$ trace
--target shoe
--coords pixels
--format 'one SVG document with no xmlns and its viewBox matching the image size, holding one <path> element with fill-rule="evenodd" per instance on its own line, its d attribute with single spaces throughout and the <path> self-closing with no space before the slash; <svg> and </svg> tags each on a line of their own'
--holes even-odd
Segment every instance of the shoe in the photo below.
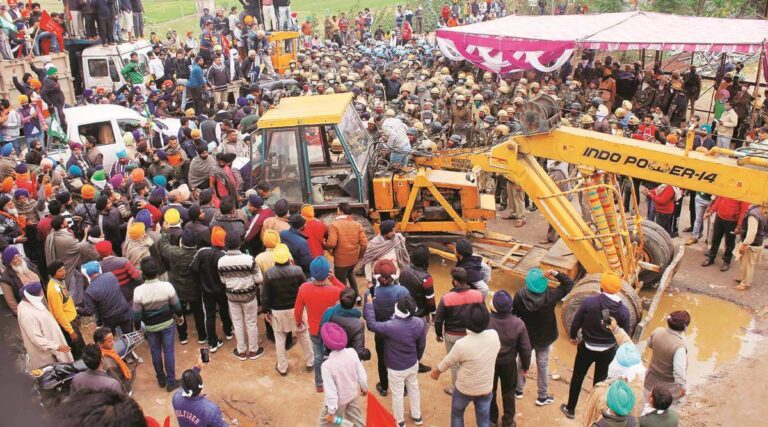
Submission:
<svg viewBox="0 0 768 427">
<path fill-rule="evenodd" d="M 543 406 L 551 404 L 554 402 L 554 397 L 550 395 L 548 395 L 544 398 L 537 398 L 535 402 L 536 406 Z"/>
<path fill-rule="evenodd" d="M 398 427 L 405 427 L 406 425 L 405 421 L 400 422 L 398 423 Z"/>
<path fill-rule="evenodd" d="M 209 346 L 209 349 L 211 353 L 214 353 L 218 351 L 218 349 L 224 345 L 224 342 L 219 340 L 216 345 L 212 346 Z"/>
<path fill-rule="evenodd" d="M 560 409 L 563 414 L 568 418 L 571 419 L 575 419 L 575 415 L 573 412 L 569 411 L 566 404 L 561 404 Z"/>
<path fill-rule="evenodd" d="M 703 262 L 701 264 L 702 267 L 706 267 L 711 265 L 714 264 L 714 260 L 708 258 Z"/>
<path fill-rule="evenodd" d="M 698 243 L 698 238 L 692 237 L 688 239 L 685 244 L 688 245 L 692 245 Z"/>
<path fill-rule="evenodd" d="M 386 397 L 388 393 L 388 389 L 380 384 L 382 383 L 377 383 L 376 385 L 376 389 L 380 396 L 382 397 Z"/>
<path fill-rule="evenodd" d="M 729 263 L 723 263 L 720 269 L 721 273 L 722 272 L 728 271 L 730 267 Z"/>
<path fill-rule="evenodd" d="M 452 396 L 453 392 L 453 388 L 451 387 L 445 387 L 443 390 L 444 393 L 450 396 Z"/>
<path fill-rule="evenodd" d="M 208 338 L 206 337 L 204 338 L 199 338 L 198 340 L 198 344 L 203 345 L 207 343 L 208 342 Z"/>
<path fill-rule="evenodd" d="M 517 389 L 514 393 L 515 398 L 518 399 L 522 399 L 523 397 L 523 392 L 521 391 L 517 391 Z"/>
<path fill-rule="evenodd" d="M 258 359 L 260 357 L 264 354 L 264 349 L 263 347 L 259 347 L 259 349 L 255 352 L 249 352 L 248 355 L 249 359 L 254 360 Z"/>
<path fill-rule="evenodd" d="M 160 388 L 162 388 L 166 387 L 166 381 L 163 377 L 163 379 L 158 379 L 157 381 Z"/>
<path fill-rule="evenodd" d="M 180 344 L 183 345 L 189 344 L 187 343 L 189 342 L 188 338 L 184 338 L 180 340 Z"/>
<path fill-rule="evenodd" d="M 169 392 L 170 392 L 180 387 L 180 380 L 176 380 L 173 385 L 167 385 L 166 387 L 166 391 Z"/>
<path fill-rule="evenodd" d="M 242 353 L 238 352 L 236 348 L 234 349 L 233 350 L 233 355 L 240 360 L 243 361 L 247 360 L 248 355 L 244 352 Z"/>
<path fill-rule="evenodd" d="M 323 393 L 324 391 L 324 390 L 323 386 L 316 386 L 316 392 L 319 393 Z"/>
<path fill-rule="evenodd" d="M 228 334 L 225 333 L 225 339 L 228 341 L 233 339 L 234 337 L 234 335 L 232 333 Z"/>
<path fill-rule="evenodd" d="M 682 230 L 682 232 L 686 232 L 687 233 L 692 231 L 692 227 L 686 227 L 686 228 Z"/>
<path fill-rule="evenodd" d="M 524 219 L 517 219 L 513 225 L 515 228 L 519 228 L 522 227 L 526 224 L 526 220 Z"/>
<path fill-rule="evenodd" d="M 314 370 L 314 366 L 312 365 L 310 366 L 305 366 L 305 371 L 309 373 L 309 372 L 313 372 Z"/>
<path fill-rule="evenodd" d="M 736 286 L 735 287 L 734 289 L 738 291 L 743 291 L 748 290 L 750 289 L 750 285 L 740 284 Z"/>
<path fill-rule="evenodd" d="M 419 362 L 418 373 L 426 373 L 431 371 L 433 369 L 429 366 L 425 365 Z"/>
<path fill-rule="evenodd" d="M 413 421 L 415 425 L 422 425 L 423 423 L 423 418 L 421 417 L 417 418 L 412 418 L 412 422 Z"/>
<path fill-rule="evenodd" d="M 284 377 L 287 376 L 287 370 L 284 372 L 280 371 L 278 367 L 277 368 L 277 364 L 275 368 L 276 370 L 280 375 Z"/>
</svg>

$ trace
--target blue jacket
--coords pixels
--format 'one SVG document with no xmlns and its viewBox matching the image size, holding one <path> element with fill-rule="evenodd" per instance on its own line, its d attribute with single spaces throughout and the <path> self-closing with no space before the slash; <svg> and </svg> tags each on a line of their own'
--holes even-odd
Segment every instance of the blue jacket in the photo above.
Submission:
<svg viewBox="0 0 768 427">
<path fill-rule="evenodd" d="M 423 355 L 426 344 L 426 323 L 420 318 L 413 316 L 405 319 L 397 318 L 382 322 L 376 321 L 373 304 L 364 304 L 364 314 L 368 329 L 376 334 L 384 337 L 384 362 L 387 368 L 400 371 L 413 367 Z"/>
<path fill-rule="evenodd" d="M 579 329 L 581 329 L 583 338 L 586 343 L 601 345 L 607 345 L 616 344 L 613 333 L 602 325 L 602 309 L 608 309 L 611 317 L 617 320 L 618 326 L 622 328 L 627 334 L 631 334 L 629 309 L 622 303 L 613 300 L 604 294 L 600 294 L 586 298 L 577 312 L 574 317 L 570 331 L 570 338 L 575 339 Z"/>
<path fill-rule="evenodd" d="M 288 246 L 290 252 L 295 264 L 301 267 L 305 274 L 309 277 L 309 268 L 313 259 L 312 254 L 308 245 L 306 236 L 302 234 L 300 230 L 292 228 L 280 232 L 280 236 L 281 242 Z"/>
<path fill-rule="evenodd" d="M 190 76 L 187 82 L 187 88 L 198 88 L 202 87 L 205 83 L 203 72 L 200 66 L 196 62 L 191 68 Z"/>
<path fill-rule="evenodd" d="M 174 393 L 172 400 L 172 405 L 180 427 L 201 427 L 205 426 L 224 427 L 229 426 L 224 419 L 220 409 L 217 405 L 202 395 L 198 395 L 193 397 L 183 397 L 181 388 Z M 198 368 L 193 369 L 199 372 Z"/>
<path fill-rule="evenodd" d="M 102 322 L 105 320 L 122 321 L 131 319 L 131 308 L 123 295 L 118 281 L 115 275 L 111 271 L 100 275 L 93 279 L 84 292 L 84 307 L 77 311 L 82 315 L 96 315 Z"/>
<path fill-rule="evenodd" d="M 411 295 L 407 288 L 397 283 L 392 284 L 387 286 L 377 285 L 373 289 L 373 295 L 375 296 L 373 304 L 376 320 L 382 322 L 392 319 L 395 305 L 400 297 Z"/>
</svg>

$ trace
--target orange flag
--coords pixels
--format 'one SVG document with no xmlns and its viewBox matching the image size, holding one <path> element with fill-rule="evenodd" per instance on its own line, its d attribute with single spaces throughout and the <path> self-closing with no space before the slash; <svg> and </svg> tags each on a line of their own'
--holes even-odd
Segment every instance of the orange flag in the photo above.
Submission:
<svg viewBox="0 0 768 427">
<path fill-rule="evenodd" d="M 375 398 L 374 393 L 369 392 L 367 395 L 367 412 L 366 427 L 393 427 L 397 425 L 396 421 L 392 414 L 383 407 L 379 401 Z"/>
</svg>

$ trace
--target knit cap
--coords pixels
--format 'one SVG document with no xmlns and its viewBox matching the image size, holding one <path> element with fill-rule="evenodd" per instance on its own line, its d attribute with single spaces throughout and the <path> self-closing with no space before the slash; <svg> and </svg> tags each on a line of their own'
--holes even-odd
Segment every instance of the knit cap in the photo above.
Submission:
<svg viewBox="0 0 768 427">
<path fill-rule="evenodd" d="M 380 234 L 386 234 L 394 230 L 395 226 L 395 222 L 392 220 L 386 220 L 381 223 L 379 227 L 380 231 Z"/>
<path fill-rule="evenodd" d="M 527 272 L 525 281 L 527 289 L 531 292 L 535 294 L 540 294 L 546 291 L 548 284 L 547 280 L 542 271 L 538 268 L 533 268 Z"/>
<path fill-rule="evenodd" d="M 291 227 L 298 230 L 302 228 L 306 224 L 306 220 L 302 215 L 298 214 L 294 214 L 289 218 L 288 222 Z"/>
<path fill-rule="evenodd" d="M 310 275 L 313 279 L 318 280 L 325 280 L 329 276 L 331 265 L 327 258 L 323 256 L 318 256 L 311 262 L 310 267 Z"/>
<path fill-rule="evenodd" d="M 136 221 L 129 226 L 128 230 L 128 234 L 129 238 L 133 240 L 137 240 L 141 238 L 145 234 L 146 230 L 144 222 Z"/>
<path fill-rule="evenodd" d="M 635 399 L 634 393 L 629 385 L 624 380 L 616 380 L 609 387 L 606 398 L 608 407 L 617 415 L 622 416 L 628 416 L 634 407 Z"/>
<path fill-rule="evenodd" d="M 323 344 L 332 351 L 337 350 L 341 350 L 346 347 L 348 340 L 345 330 L 337 324 L 333 322 L 326 322 L 321 328 L 320 333 Z"/>
</svg>

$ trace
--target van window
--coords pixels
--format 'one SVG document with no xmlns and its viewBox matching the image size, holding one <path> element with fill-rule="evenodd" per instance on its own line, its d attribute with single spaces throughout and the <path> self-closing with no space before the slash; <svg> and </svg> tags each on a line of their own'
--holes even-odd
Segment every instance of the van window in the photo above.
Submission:
<svg viewBox="0 0 768 427">
<path fill-rule="evenodd" d="M 141 126 L 140 121 L 136 119 L 118 119 L 117 122 L 118 127 L 120 130 L 121 134 L 124 134 L 140 128 Z"/>
<path fill-rule="evenodd" d="M 302 175 L 295 130 L 278 131 L 270 132 L 265 162 L 265 180 L 285 198 L 290 202 L 298 202 L 303 201 L 301 179 Z"/>
<path fill-rule="evenodd" d="M 115 62 L 116 58 L 115 60 L 110 60 L 109 63 L 109 71 L 111 79 L 114 82 L 120 82 L 120 74 L 117 66 Z"/>
<path fill-rule="evenodd" d="M 109 68 L 107 60 L 99 58 L 100 59 L 88 59 L 88 69 L 90 77 L 99 78 L 109 77 Z"/>
<path fill-rule="evenodd" d="M 108 145 L 115 144 L 116 141 L 111 121 L 102 121 L 104 122 L 99 122 L 81 125 L 78 128 L 78 134 L 86 137 L 90 136 L 96 139 L 98 145 Z"/>
</svg>

